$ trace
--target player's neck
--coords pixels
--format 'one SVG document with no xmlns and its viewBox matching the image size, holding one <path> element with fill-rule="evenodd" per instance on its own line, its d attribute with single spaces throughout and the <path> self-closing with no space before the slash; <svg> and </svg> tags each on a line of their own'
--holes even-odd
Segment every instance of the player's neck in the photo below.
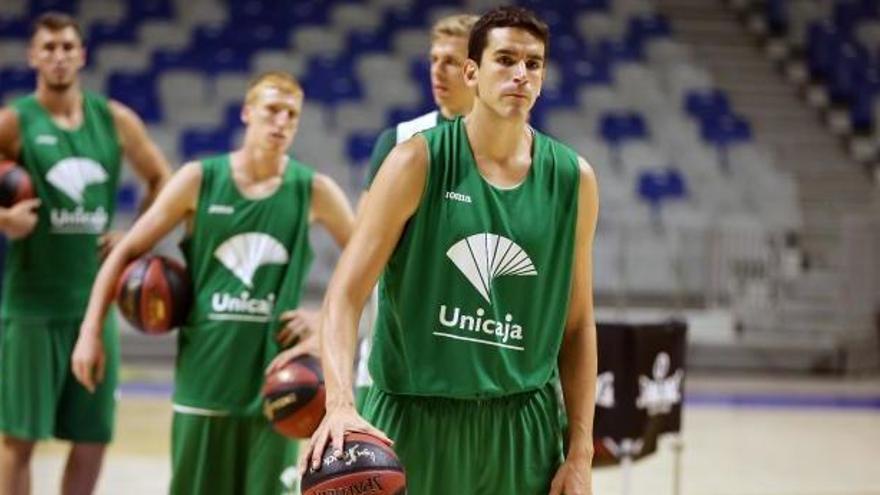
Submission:
<svg viewBox="0 0 880 495">
<path fill-rule="evenodd" d="M 477 102 L 474 108 L 465 118 L 465 127 L 472 150 L 475 155 L 479 155 L 500 163 L 505 162 L 516 156 L 523 146 L 528 146 L 528 135 L 526 131 L 527 121 L 523 119 L 502 117 L 487 107 Z"/>
<path fill-rule="evenodd" d="M 287 158 L 285 153 L 254 146 L 246 146 L 237 152 L 239 156 L 239 162 L 243 172 L 247 174 L 254 182 L 258 182 L 276 177 L 281 174 L 287 162 Z"/>
<path fill-rule="evenodd" d="M 83 96 L 78 82 L 73 83 L 65 89 L 61 90 L 51 89 L 44 81 L 39 81 L 35 92 L 37 100 L 52 116 L 65 121 L 70 120 L 77 120 L 81 113 Z"/>
<path fill-rule="evenodd" d="M 442 116 L 449 120 L 451 120 L 459 116 L 467 115 L 470 111 L 473 105 L 473 101 L 472 99 L 461 105 L 457 106 L 450 106 L 438 105 L 438 109 Z"/>
</svg>

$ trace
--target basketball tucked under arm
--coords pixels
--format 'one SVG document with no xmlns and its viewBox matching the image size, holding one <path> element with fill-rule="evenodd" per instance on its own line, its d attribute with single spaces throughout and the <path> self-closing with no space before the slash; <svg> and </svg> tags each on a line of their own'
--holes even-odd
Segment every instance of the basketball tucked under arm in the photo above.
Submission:
<svg viewBox="0 0 880 495">
<path fill-rule="evenodd" d="M 150 249 L 178 223 L 194 212 L 198 196 L 202 173 L 200 163 L 190 163 L 182 167 L 162 190 L 157 199 L 126 234 L 103 263 L 93 285 L 85 316 L 80 328 L 79 335 L 71 360 L 71 369 L 78 381 L 90 392 L 94 391 L 97 384 L 103 380 L 104 360 L 103 346 L 101 338 L 102 323 L 114 294 L 118 278 L 129 261 Z"/>
<path fill-rule="evenodd" d="M 153 248 L 158 241 L 195 210 L 202 173 L 200 163 L 190 163 L 182 167 L 171 179 L 148 210 L 137 221 L 114 249 L 102 265 L 93 285 L 89 303 L 81 331 L 81 336 L 96 337 L 100 334 L 102 322 L 114 293 L 114 288 L 123 268 L 129 261 Z"/>
</svg>

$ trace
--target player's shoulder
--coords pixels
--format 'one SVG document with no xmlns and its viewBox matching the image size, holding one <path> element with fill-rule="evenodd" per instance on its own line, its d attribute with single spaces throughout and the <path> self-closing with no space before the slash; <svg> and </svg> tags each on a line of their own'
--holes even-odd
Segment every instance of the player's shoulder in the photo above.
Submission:
<svg viewBox="0 0 880 495">
<path fill-rule="evenodd" d="M 439 112 L 435 110 L 398 124 L 395 129 L 396 139 L 397 143 L 401 143 L 407 140 L 417 133 L 429 130 L 436 127 L 439 121 Z"/>
<path fill-rule="evenodd" d="M 538 154 L 551 160 L 556 166 L 561 168 L 566 173 L 577 176 L 580 172 L 582 158 L 572 147 L 553 137 L 533 129 Z"/>
</svg>

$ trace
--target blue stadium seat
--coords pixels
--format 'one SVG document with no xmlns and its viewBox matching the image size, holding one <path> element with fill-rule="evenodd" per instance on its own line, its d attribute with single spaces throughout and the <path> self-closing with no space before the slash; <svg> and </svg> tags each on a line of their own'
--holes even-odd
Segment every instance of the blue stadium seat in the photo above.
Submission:
<svg viewBox="0 0 880 495">
<path fill-rule="evenodd" d="M 285 16 L 290 26 L 295 27 L 306 25 L 315 25 L 326 24 L 328 19 L 328 8 L 331 4 L 323 0 L 299 0 L 295 1 L 285 2 L 278 8 L 286 12 Z"/>
<path fill-rule="evenodd" d="M 16 39 L 25 40 L 29 38 L 30 32 L 30 23 L 27 19 L 14 17 L 0 16 L 0 38 L 7 39 Z"/>
<path fill-rule="evenodd" d="M 223 48 L 206 52 L 202 52 L 198 59 L 200 63 L 199 68 L 206 73 L 214 75 L 224 72 L 249 72 L 252 50 L 248 48 L 243 47 L 241 48 Z"/>
<path fill-rule="evenodd" d="M 700 130 L 701 138 L 706 142 L 720 148 L 725 148 L 734 144 L 750 141 L 752 137 L 751 127 L 748 122 L 744 119 L 735 115 L 729 114 L 725 115 L 705 118 L 700 121 Z"/>
<path fill-rule="evenodd" d="M 156 123 L 162 120 L 161 107 L 156 89 L 154 73 L 113 73 L 107 78 L 106 87 L 106 92 L 108 96 L 130 106 L 146 123 Z"/>
<path fill-rule="evenodd" d="M 865 61 L 869 59 L 867 51 L 852 41 L 845 41 L 837 45 L 833 55 L 831 70 L 828 79 L 829 96 L 834 103 L 841 104 L 846 104 L 850 102 L 854 94 L 859 80 L 864 79 Z"/>
<path fill-rule="evenodd" d="M 116 196 L 116 208 L 118 212 L 125 213 L 134 213 L 137 211 L 139 204 L 139 190 L 137 182 L 125 181 L 121 181 L 117 189 Z"/>
<path fill-rule="evenodd" d="M 347 154 L 353 164 L 357 165 L 361 165 L 366 163 L 370 156 L 377 137 L 376 133 L 353 133 L 348 136 L 346 142 Z"/>
<path fill-rule="evenodd" d="M 174 7 L 171 0 L 128 0 L 128 17 L 141 20 L 150 19 L 157 19 L 172 20 L 175 14 Z"/>
<path fill-rule="evenodd" d="M 0 71 L 0 97 L 7 92 L 23 92 L 33 90 L 36 84 L 36 76 L 34 70 L 27 68 L 7 68 Z"/>
<path fill-rule="evenodd" d="M 86 37 L 86 41 L 90 49 L 94 49 L 105 43 L 134 43 L 137 39 L 138 23 L 130 18 L 126 18 L 115 24 L 99 21 L 91 25 Z"/>
<path fill-rule="evenodd" d="M 388 31 L 380 30 L 378 32 L 356 31 L 349 33 L 347 40 L 347 51 L 350 56 L 355 57 L 362 54 L 370 52 L 385 52 L 390 50 L 390 37 Z"/>
<path fill-rule="evenodd" d="M 231 147 L 231 135 L 227 130 L 223 129 L 218 130 L 212 129 L 187 129 L 182 134 L 180 140 L 180 149 L 184 158 L 188 160 L 196 157 L 227 152 Z"/>
<path fill-rule="evenodd" d="M 363 95 L 362 90 L 352 71 L 352 60 L 346 56 L 336 57 L 317 56 L 309 59 L 306 75 L 301 81 L 305 90 L 308 99 L 314 99 L 326 104 L 332 105 L 341 101 L 361 99 Z"/>
<path fill-rule="evenodd" d="M 853 129 L 859 132 L 866 132 L 872 129 L 875 124 L 873 121 L 873 110 L 875 102 L 880 94 L 880 67 L 873 65 L 865 71 L 862 81 L 859 81 L 854 93 L 850 116 Z"/>
<path fill-rule="evenodd" d="M 728 99 L 725 93 L 717 89 L 695 89 L 687 92 L 685 98 L 684 104 L 685 110 L 688 114 L 696 118 L 711 118 L 731 113 L 731 107 Z"/>
<path fill-rule="evenodd" d="M 667 18 L 660 14 L 652 14 L 650 15 L 644 14 L 632 17 L 628 21 L 627 32 L 627 36 L 634 38 L 641 45 L 647 40 L 659 37 L 671 36 L 671 27 Z"/>
<path fill-rule="evenodd" d="M 842 35 L 830 21 L 813 22 L 808 28 L 807 41 L 807 53 L 808 65 L 811 76 L 815 79 L 825 79 L 830 73 L 833 61 L 834 52 L 841 41 Z"/>
<path fill-rule="evenodd" d="M 610 85 L 612 81 L 611 65 L 609 61 L 596 58 L 575 61 L 562 65 L 562 72 L 565 86 L 573 91 L 577 88 L 583 85 Z"/>
<path fill-rule="evenodd" d="M 569 64 L 588 59 L 589 55 L 588 50 L 588 46 L 577 36 L 573 34 L 563 34 L 558 36 L 554 35 L 550 47 L 550 58 L 559 62 L 563 65 Z"/>
<path fill-rule="evenodd" d="M 638 196 L 651 205 L 652 208 L 655 212 L 660 209 L 664 202 L 685 199 L 688 193 L 684 177 L 682 173 L 676 168 L 671 167 L 661 171 L 645 171 L 640 173 L 637 179 L 636 190 Z"/>
<path fill-rule="evenodd" d="M 636 139 L 643 139 L 649 136 L 646 122 L 642 116 L 634 112 L 609 112 L 601 115 L 599 129 L 600 135 L 605 141 L 614 146 L 617 146 L 626 141 Z"/>
<path fill-rule="evenodd" d="M 621 40 L 604 39 L 599 42 L 597 48 L 597 54 L 602 59 L 613 63 L 614 61 L 632 62 L 639 61 L 641 57 L 641 47 L 637 39 L 626 37 Z"/>
<path fill-rule="evenodd" d="M 385 12 L 382 23 L 384 27 L 392 31 L 403 29 L 421 28 L 426 27 L 427 23 L 426 13 L 425 9 L 407 8 L 409 9 L 390 9 Z"/>
<path fill-rule="evenodd" d="M 199 64 L 199 55 L 189 50 L 169 50 L 163 49 L 154 51 L 151 58 L 151 70 L 157 74 L 172 69 L 195 69 Z"/>
<path fill-rule="evenodd" d="M 54 11 L 63 12 L 68 14 L 75 15 L 78 9 L 79 2 L 76 0 L 28 0 L 28 10 L 31 18 L 34 18 L 47 11 Z"/>
</svg>

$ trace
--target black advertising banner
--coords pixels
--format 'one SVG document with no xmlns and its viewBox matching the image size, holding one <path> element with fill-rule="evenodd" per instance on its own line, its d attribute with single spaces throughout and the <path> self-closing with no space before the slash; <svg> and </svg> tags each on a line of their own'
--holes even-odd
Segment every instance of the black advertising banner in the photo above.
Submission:
<svg viewBox="0 0 880 495">
<path fill-rule="evenodd" d="M 685 369 L 686 324 L 674 320 L 666 322 L 646 324 L 598 323 L 598 357 L 597 400 L 594 425 L 595 465 L 613 464 L 626 456 L 636 459 L 655 452 L 658 438 L 661 434 L 678 432 L 681 428 L 681 414 Z"/>
</svg>

